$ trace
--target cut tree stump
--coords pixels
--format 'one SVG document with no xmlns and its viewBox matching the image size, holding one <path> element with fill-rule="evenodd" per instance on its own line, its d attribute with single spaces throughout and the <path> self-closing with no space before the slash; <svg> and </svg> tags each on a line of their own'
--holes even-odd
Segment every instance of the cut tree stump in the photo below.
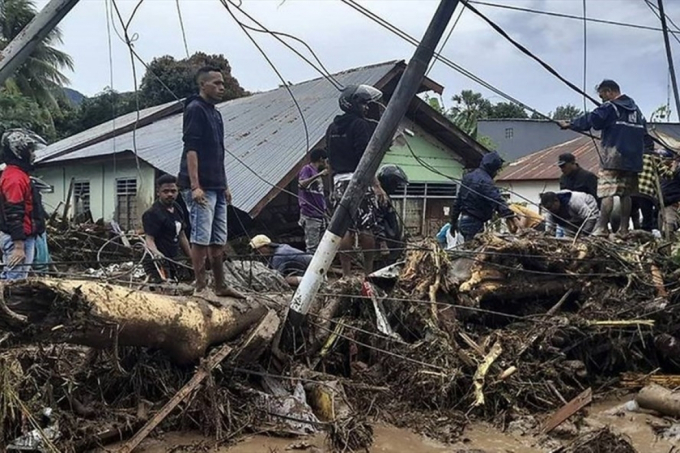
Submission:
<svg viewBox="0 0 680 453">
<path fill-rule="evenodd" d="M 269 308 L 262 301 L 223 298 L 222 308 L 214 307 L 204 301 L 190 297 L 174 297 L 91 281 L 36 279 L 4 285 L 4 299 L 7 310 L 0 310 L 0 329 L 13 333 L 19 340 L 78 344 L 99 348 L 112 348 L 118 346 L 136 346 L 153 348 L 166 351 L 174 362 L 181 364 L 194 363 L 203 357 L 210 346 L 234 339 L 264 317 Z M 27 323 L 17 323 L 21 316 L 26 317 Z"/>
</svg>

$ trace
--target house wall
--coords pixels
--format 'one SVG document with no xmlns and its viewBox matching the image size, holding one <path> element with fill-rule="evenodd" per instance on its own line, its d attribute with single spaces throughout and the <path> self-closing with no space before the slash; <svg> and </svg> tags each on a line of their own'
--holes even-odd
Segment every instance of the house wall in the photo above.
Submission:
<svg viewBox="0 0 680 453">
<path fill-rule="evenodd" d="M 508 191 L 510 196 L 510 202 L 528 203 L 534 208 L 538 209 L 536 205 L 540 203 L 540 194 L 547 191 L 559 191 L 559 180 L 542 180 L 538 181 L 532 180 L 530 181 L 524 181 L 498 182 L 499 187 Z"/>
<path fill-rule="evenodd" d="M 411 149 L 405 145 L 399 145 L 399 140 L 389 149 L 384 158 L 382 164 L 396 164 L 402 168 L 411 182 L 437 182 L 448 183 L 452 181 L 446 177 L 461 178 L 465 167 L 462 159 L 433 136 L 411 120 L 405 119 L 400 123 L 400 130 L 405 128 L 413 132 L 414 136 L 406 136 L 406 140 Z M 429 170 L 416 159 L 413 154 L 417 155 L 422 162 L 437 169 L 441 174 Z"/>
<path fill-rule="evenodd" d="M 43 201 L 47 212 L 51 213 L 59 206 L 60 202 L 65 202 L 69 190 L 71 178 L 75 178 L 75 182 L 90 181 L 90 209 L 94 221 L 102 217 L 106 222 L 115 219 L 117 196 L 116 189 L 118 180 L 122 178 L 135 178 L 137 182 L 136 190 L 137 214 L 140 222 L 136 225 L 141 225 L 141 215 L 153 203 L 155 196 L 155 169 L 143 161 L 139 161 L 139 169 L 134 160 L 123 160 L 119 159 L 114 163 L 113 159 L 104 159 L 93 161 L 69 161 L 37 168 L 36 175 L 54 187 L 53 193 L 43 193 Z M 74 211 L 72 199 L 70 211 L 71 217 Z M 63 204 L 59 211 L 63 212 Z"/>
<path fill-rule="evenodd" d="M 571 131 L 563 131 L 552 122 L 537 120 L 479 120 L 478 125 L 478 135 L 490 138 L 497 147 L 496 149 L 507 162 L 511 162 L 532 153 L 578 138 L 581 134 Z"/>
</svg>

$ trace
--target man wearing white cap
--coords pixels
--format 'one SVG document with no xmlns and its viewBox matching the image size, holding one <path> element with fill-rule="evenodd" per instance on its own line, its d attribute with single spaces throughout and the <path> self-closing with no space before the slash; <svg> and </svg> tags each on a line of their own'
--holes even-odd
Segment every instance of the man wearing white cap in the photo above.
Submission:
<svg viewBox="0 0 680 453">
<path fill-rule="evenodd" d="M 281 244 L 273 243 L 269 237 L 261 234 L 252 238 L 250 245 L 253 249 L 269 259 L 269 266 L 284 276 L 289 285 L 294 286 L 298 286 L 302 276 L 309 265 L 313 256 L 286 244 Z"/>
</svg>

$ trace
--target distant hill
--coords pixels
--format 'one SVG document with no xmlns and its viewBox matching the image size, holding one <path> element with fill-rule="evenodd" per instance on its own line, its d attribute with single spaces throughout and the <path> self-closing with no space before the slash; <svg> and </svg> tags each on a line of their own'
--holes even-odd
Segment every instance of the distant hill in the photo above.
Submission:
<svg viewBox="0 0 680 453">
<path fill-rule="evenodd" d="M 63 88 L 65 94 L 67 98 L 71 101 L 73 105 L 80 105 L 83 100 L 84 100 L 86 96 L 79 92 L 75 90 L 68 88 Z"/>
</svg>

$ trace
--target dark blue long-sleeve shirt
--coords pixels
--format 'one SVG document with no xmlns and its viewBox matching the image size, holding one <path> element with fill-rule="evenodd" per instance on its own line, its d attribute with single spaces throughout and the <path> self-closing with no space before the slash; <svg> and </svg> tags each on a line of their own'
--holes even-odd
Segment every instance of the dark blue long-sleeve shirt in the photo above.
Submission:
<svg viewBox="0 0 680 453">
<path fill-rule="evenodd" d="M 200 187 L 204 190 L 224 190 L 227 186 L 225 167 L 224 127 L 222 117 L 214 105 L 209 103 L 199 96 L 194 96 L 186 99 L 183 120 L 183 141 L 184 145 L 180 165 L 178 184 L 180 188 L 190 188 L 191 184 L 189 178 L 187 162 L 187 152 L 196 151 L 198 159 L 198 174 Z"/>
</svg>

